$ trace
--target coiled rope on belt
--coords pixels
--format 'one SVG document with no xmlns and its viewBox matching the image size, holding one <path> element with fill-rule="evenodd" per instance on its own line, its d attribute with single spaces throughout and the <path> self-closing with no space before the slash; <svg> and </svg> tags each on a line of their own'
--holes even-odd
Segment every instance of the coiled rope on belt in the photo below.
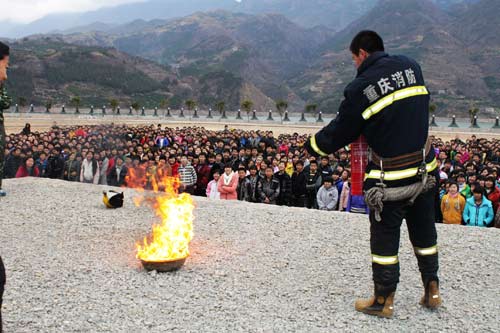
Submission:
<svg viewBox="0 0 500 333">
<path fill-rule="evenodd" d="M 374 212 L 374 215 L 377 222 L 382 221 L 381 216 L 384 206 L 384 202 L 401 201 L 408 200 L 407 204 L 411 206 L 419 195 L 436 187 L 436 179 L 434 176 L 430 176 L 426 173 L 423 173 L 421 181 L 407 186 L 392 188 L 388 188 L 383 183 L 365 192 L 365 201 L 370 210 Z"/>
</svg>

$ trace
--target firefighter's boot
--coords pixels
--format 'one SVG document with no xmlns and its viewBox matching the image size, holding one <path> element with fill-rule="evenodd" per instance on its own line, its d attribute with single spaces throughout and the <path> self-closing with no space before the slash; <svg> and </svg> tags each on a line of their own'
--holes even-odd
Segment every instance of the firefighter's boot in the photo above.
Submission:
<svg viewBox="0 0 500 333">
<path fill-rule="evenodd" d="M 435 280 L 432 280 L 425 283 L 425 291 L 424 296 L 420 299 L 420 304 L 425 307 L 433 310 L 439 308 L 442 303 L 442 301 L 439 290 L 439 282 Z"/>
<path fill-rule="evenodd" d="M 393 305 L 395 293 L 395 290 L 389 290 L 381 286 L 375 285 L 375 292 L 374 296 L 368 299 L 360 299 L 356 300 L 355 305 L 355 309 L 360 312 L 367 314 L 385 318 L 391 318 L 393 315 Z"/>
</svg>

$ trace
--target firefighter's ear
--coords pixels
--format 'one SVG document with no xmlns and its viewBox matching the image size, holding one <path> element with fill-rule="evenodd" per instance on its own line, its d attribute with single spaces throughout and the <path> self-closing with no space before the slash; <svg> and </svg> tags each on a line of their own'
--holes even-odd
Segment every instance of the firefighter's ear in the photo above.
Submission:
<svg viewBox="0 0 500 333">
<path fill-rule="evenodd" d="M 359 57 L 362 61 L 366 60 L 369 56 L 370 55 L 366 50 L 362 49 L 360 49 L 359 52 Z"/>
</svg>

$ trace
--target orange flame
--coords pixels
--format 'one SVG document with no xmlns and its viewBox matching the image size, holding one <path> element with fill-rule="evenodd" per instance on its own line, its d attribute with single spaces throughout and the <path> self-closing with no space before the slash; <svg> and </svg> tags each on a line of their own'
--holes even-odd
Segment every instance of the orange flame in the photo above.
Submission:
<svg viewBox="0 0 500 333">
<path fill-rule="evenodd" d="M 192 197 L 188 193 L 178 194 L 178 190 L 180 183 L 178 178 L 170 177 L 160 170 L 152 170 L 151 168 L 140 167 L 136 168 L 131 168 L 126 179 L 127 185 L 142 192 L 145 186 L 152 188 L 155 195 L 147 198 L 144 194 L 134 200 L 137 206 L 145 202 L 151 204 L 156 214 L 161 220 L 161 224 L 154 224 L 152 229 L 152 234 L 136 244 L 137 252 L 136 258 L 146 261 L 153 262 L 175 260 L 185 258 L 189 256 L 189 244 L 193 236 L 194 205 Z"/>
</svg>

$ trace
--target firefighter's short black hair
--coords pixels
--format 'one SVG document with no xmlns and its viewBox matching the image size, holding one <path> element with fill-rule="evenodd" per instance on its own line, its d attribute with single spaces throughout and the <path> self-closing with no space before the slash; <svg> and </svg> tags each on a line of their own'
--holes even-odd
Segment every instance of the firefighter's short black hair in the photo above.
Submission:
<svg viewBox="0 0 500 333">
<path fill-rule="evenodd" d="M 358 56 L 361 49 L 362 49 L 371 54 L 378 51 L 384 51 L 384 44 L 382 39 L 379 34 L 374 31 L 368 30 L 363 30 L 356 35 L 353 39 L 350 46 L 350 51 L 357 56 Z"/>
</svg>

